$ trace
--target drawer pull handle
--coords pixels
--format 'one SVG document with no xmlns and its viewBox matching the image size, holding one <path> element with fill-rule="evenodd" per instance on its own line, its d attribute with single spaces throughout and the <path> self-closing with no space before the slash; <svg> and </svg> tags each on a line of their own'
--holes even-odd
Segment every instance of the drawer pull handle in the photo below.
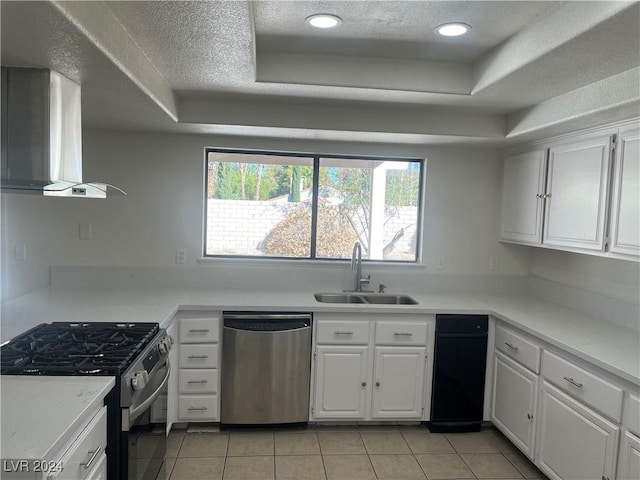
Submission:
<svg viewBox="0 0 640 480">
<path fill-rule="evenodd" d="M 337 335 L 353 335 L 353 332 L 351 331 L 335 331 L 334 334 Z"/>
<path fill-rule="evenodd" d="M 209 409 L 206 407 L 188 407 L 188 410 L 191 411 L 205 411 Z"/>
<path fill-rule="evenodd" d="M 210 356 L 206 355 L 191 355 L 187 357 L 190 359 L 206 359 Z"/>
<path fill-rule="evenodd" d="M 208 383 L 208 381 L 204 379 L 200 380 L 190 380 L 186 383 L 191 384 L 204 384 Z"/>
<path fill-rule="evenodd" d="M 413 333 L 407 332 L 394 332 L 394 336 L 405 336 L 409 337 L 413 336 Z"/>
<path fill-rule="evenodd" d="M 85 463 L 80 463 L 81 466 L 85 469 L 89 469 L 99 454 L 100 454 L 102 450 L 99 446 L 94 452 L 89 451 L 88 454 L 91 455 L 90 459 Z"/>
<path fill-rule="evenodd" d="M 188 331 L 191 333 L 206 333 L 210 331 L 210 329 L 189 329 Z"/>
<path fill-rule="evenodd" d="M 512 350 L 516 351 L 520 348 L 519 347 L 515 346 L 512 344 L 508 342 L 505 342 L 505 345 L 512 349 Z"/>
<path fill-rule="evenodd" d="M 581 383 L 576 382 L 573 378 L 567 377 L 563 377 L 566 381 L 575 386 L 579 388 L 582 388 L 583 384 Z"/>
</svg>

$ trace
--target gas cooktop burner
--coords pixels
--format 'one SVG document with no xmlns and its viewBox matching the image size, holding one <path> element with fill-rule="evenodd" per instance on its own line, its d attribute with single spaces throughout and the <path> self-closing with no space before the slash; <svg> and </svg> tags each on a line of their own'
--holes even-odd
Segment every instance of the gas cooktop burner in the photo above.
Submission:
<svg viewBox="0 0 640 480">
<path fill-rule="evenodd" d="M 155 323 L 79 323 L 55 322 L 50 324 L 41 324 L 18 336 L 2 347 L 0 354 L 0 373 L 5 374 L 40 375 L 120 375 L 159 331 L 159 325 Z"/>
</svg>

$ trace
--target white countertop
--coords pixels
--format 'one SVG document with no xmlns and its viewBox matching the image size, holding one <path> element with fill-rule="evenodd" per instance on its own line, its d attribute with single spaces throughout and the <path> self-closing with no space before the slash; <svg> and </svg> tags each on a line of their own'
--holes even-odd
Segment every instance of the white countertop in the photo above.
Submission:
<svg viewBox="0 0 640 480">
<path fill-rule="evenodd" d="M 0 376 L 1 422 L 1 442 L 0 458 L 5 459 L 42 459 L 53 460 L 52 456 L 67 445 L 75 433 L 82 425 L 90 420 L 92 413 L 102 406 L 104 397 L 115 385 L 114 377 L 56 377 L 34 376 Z"/>
<path fill-rule="evenodd" d="M 636 385 L 640 385 L 640 332 L 529 296 L 519 295 L 454 294 L 450 295 L 407 292 L 418 301 L 419 305 L 375 305 L 318 303 L 311 292 L 294 292 L 229 290 L 210 290 L 148 288 L 48 287 L 3 304 L 0 337 L 2 343 L 37 324 L 55 321 L 101 322 L 158 322 L 165 327 L 178 309 L 207 310 L 278 310 L 324 312 L 415 313 L 486 313 L 536 336 Z"/>
</svg>

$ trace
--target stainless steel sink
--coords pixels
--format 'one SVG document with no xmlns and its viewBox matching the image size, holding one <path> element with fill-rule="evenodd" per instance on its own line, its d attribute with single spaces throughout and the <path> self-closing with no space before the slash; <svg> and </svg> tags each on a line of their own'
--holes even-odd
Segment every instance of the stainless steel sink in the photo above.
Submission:
<svg viewBox="0 0 640 480">
<path fill-rule="evenodd" d="M 355 293 L 316 293 L 314 296 L 318 302 L 325 303 L 356 304 L 375 304 L 398 305 L 415 305 L 419 303 L 416 300 L 407 295 L 391 294 L 381 294 L 369 293 L 365 294 Z"/>
<path fill-rule="evenodd" d="M 359 296 L 354 294 L 342 293 L 326 293 L 322 294 L 318 293 L 314 295 L 318 302 L 327 303 L 344 303 L 348 304 L 355 303 L 361 304 L 366 302 Z"/>
<path fill-rule="evenodd" d="M 373 304 L 391 304 L 414 305 L 419 303 L 411 297 L 407 295 L 385 294 L 369 294 L 363 296 L 364 300 L 368 303 Z"/>
</svg>

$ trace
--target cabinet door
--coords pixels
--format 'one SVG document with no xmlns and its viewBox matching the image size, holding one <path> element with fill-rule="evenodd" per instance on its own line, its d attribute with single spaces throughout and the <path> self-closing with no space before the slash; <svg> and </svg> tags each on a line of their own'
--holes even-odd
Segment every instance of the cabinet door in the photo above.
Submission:
<svg viewBox="0 0 640 480">
<path fill-rule="evenodd" d="M 167 434 L 171 431 L 172 425 L 178 421 L 178 402 L 179 380 L 179 344 L 177 343 L 178 337 L 178 321 L 174 319 L 174 323 L 168 328 L 167 333 L 172 337 L 174 342 L 175 342 L 169 352 L 169 362 L 172 368 L 169 379 L 167 389 L 167 393 L 166 406 L 167 410 L 166 417 L 167 422 L 166 429 Z"/>
<path fill-rule="evenodd" d="M 370 396 L 370 389 L 368 385 L 368 346 L 318 346 L 316 350 L 316 379 L 313 416 L 319 418 L 362 419 L 367 416 L 367 407 Z"/>
<path fill-rule="evenodd" d="M 631 433 L 630 432 L 626 432 L 622 439 L 617 479 L 620 480 L 635 480 L 640 479 L 640 439 Z"/>
<path fill-rule="evenodd" d="M 611 240 L 610 252 L 639 256 L 640 250 L 640 128 L 636 125 L 620 130 L 616 148 L 616 157 L 614 167 L 614 175 L 612 201 Z"/>
<path fill-rule="evenodd" d="M 413 418 L 418 419 L 422 417 L 424 391 L 426 352 L 425 347 L 375 347 L 375 358 L 373 396 L 373 418 Z"/>
<path fill-rule="evenodd" d="M 536 410 L 538 383 L 538 376 L 496 351 L 495 356 L 493 386 L 493 399 L 491 415 L 492 423 L 498 428 L 525 454 L 532 459 L 534 451 L 533 447 L 534 443 L 535 427 L 534 417 Z"/>
<path fill-rule="evenodd" d="M 544 239 L 543 243 L 550 245 L 604 251 L 605 228 L 608 193 L 610 157 L 611 149 L 611 135 L 606 135 L 587 140 L 550 147 L 546 194 Z"/>
<path fill-rule="evenodd" d="M 501 239 L 520 243 L 535 244 L 540 244 L 542 239 L 543 202 L 542 197 L 545 185 L 546 150 L 537 150 L 505 158 L 503 169 L 503 181 Z"/>
<path fill-rule="evenodd" d="M 544 381 L 541 396 L 540 418 L 538 443 L 537 464 L 542 471 L 552 479 L 559 480 L 563 479 L 598 480 L 605 478 L 614 479 L 619 433 L 618 427 Z"/>
</svg>

